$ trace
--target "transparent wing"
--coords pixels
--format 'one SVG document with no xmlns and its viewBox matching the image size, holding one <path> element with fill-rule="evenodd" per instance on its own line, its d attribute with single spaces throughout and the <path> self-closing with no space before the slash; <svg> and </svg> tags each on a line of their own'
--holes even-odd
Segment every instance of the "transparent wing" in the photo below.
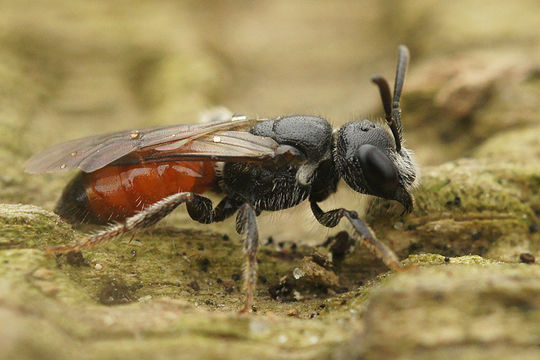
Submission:
<svg viewBox="0 0 540 360">
<path fill-rule="evenodd" d="M 117 160 L 112 164 L 119 165 L 124 165 L 142 163 L 152 163 L 185 160 L 232 161 L 264 161 L 273 159 L 284 154 L 276 152 L 280 145 L 271 138 L 258 136 L 252 134 L 244 131 L 219 131 L 193 139 L 187 140 L 169 145 L 154 147 L 150 147 L 137 151 L 131 153 Z"/>
<path fill-rule="evenodd" d="M 248 129 L 261 120 L 241 118 L 237 119 L 204 124 L 187 124 L 156 128 L 124 131 L 74 140 L 56 145 L 31 157 L 25 164 L 25 170 L 31 173 L 58 172 L 78 168 L 85 172 L 92 172 L 112 163 L 117 162 L 124 158 L 126 162 L 132 161 L 145 162 L 154 162 L 187 159 L 200 159 L 217 160 L 258 158 L 262 159 L 271 157 L 278 144 L 271 139 L 253 135 L 247 132 L 233 130 Z"/>
</svg>

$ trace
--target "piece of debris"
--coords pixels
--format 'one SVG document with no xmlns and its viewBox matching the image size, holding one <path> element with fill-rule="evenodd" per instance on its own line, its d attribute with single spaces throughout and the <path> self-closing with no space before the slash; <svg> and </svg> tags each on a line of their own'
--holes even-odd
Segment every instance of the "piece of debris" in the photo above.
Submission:
<svg viewBox="0 0 540 360">
<path fill-rule="evenodd" d="M 290 297 L 294 288 L 294 281 L 290 276 L 285 276 L 280 279 L 279 284 L 272 285 L 268 287 L 268 292 L 272 299 L 284 301 L 294 301 L 294 298 Z"/>
<path fill-rule="evenodd" d="M 38 269 L 32 273 L 32 276 L 37 279 L 42 280 L 48 280 L 54 272 L 51 270 L 43 267 Z"/>
<path fill-rule="evenodd" d="M 305 275 L 303 271 L 299 268 L 295 268 L 293 271 L 293 277 L 297 280 L 298 280 Z"/>
<path fill-rule="evenodd" d="M 295 309 L 290 310 L 287 312 L 287 316 L 292 317 L 298 317 L 299 315 L 299 310 L 295 308 Z"/>
<path fill-rule="evenodd" d="M 530 253 L 524 253 L 520 254 L 520 260 L 522 263 L 531 264 L 535 263 L 535 257 Z"/>
<path fill-rule="evenodd" d="M 75 252 L 68 252 L 66 255 L 66 262 L 70 265 L 79 267 L 82 266 L 89 266 L 89 265 L 84 258 L 82 252 L 78 251 L 73 251 Z"/>
<path fill-rule="evenodd" d="M 327 269 L 314 261 L 313 257 L 309 256 L 302 259 L 302 263 L 300 268 L 304 275 L 301 280 L 317 287 L 328 288 L 337 288 L 339 285 L 339 279 L 337 275 L 331 270 Z"/>
<path fill-rule="evenodd" d="M 106 281 L 99 295 L 99 302 L 105 305 L 115 305 L 129 303 L 138 300 L 134 293 L 135 287 L 127 285 L 127 284 L 120 280 L 114 279 Z"/>
<path fill-rule="evenodd" d="M 198 262 L 199 267 L 203 272 L 207 272 L 210 264 L 210 260 L 206 257 L 202 259 Z"/>
<path fill-rule="evenodd" d="M 196 280 L 193 281 L 188 284 L 189 288 L 190 286 L 194 291 L 198 292 L 200 290 L 200 286 Z"/>
<path fill-rule="evenodd" d="M 56 283 L 49 281 L 39 281 L 37 285 L 37 287 L 41 290 L 44 295 L 51 297 L 55 297 L 60 291 L 60 289 Z"/>
<path fill-rule="evenodd" d="M 339 289 L 339 278 L 333 271 L 322 266 L 316 262 L 312 256 L 302 258 L 301 265 L 293 269 L 291 273 L 280 278 L 278 284 L 274 284 L 268 287 L 269 294 L 274 299 L 282 301 L 301 301 L 305 296 L 301 294 L 305 290 L 318 292 L 322 291 L 325 293 L 334 289 Z"/>
<path fill-rule="evenodd" d="M 319 253 L 321 252 L 316 251 L 311 255 L 312 261 L 313 261 L 317 264 L 325 268 L 331 269 L 333 266 L 332 261 L 329 257 L 329 256 Z"/>
<path fill-rule="evenodd" d="M 343 260 L 350 249 L 354 246 L 355 242 L 349 235 L 346 231 L 341 231 L 336 234 L 333 241 L 330 245 L 330 251 L 332 254 L 332 259 L 334 263 L 339 262 Z"/>
</svg>

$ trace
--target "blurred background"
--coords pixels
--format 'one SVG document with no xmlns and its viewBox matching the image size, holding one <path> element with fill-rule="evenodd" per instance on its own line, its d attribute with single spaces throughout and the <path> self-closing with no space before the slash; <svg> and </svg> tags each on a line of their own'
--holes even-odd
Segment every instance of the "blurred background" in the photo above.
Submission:
<svg viewBox="0 0 540 360">
<path fill-rule="evenodd" d="M 379 73 L 393 80 L 398 43 L 409 45 L 412 57 L 403 97 L 405 138 L 409 147 L 415 150 L 423 168 L 468 155 L 491 134 L 538 121 L 539 106 L 540 2 L 533 0 L 494 2 L 480 0 L 428 1 L 423 0 L 303 1 L 274 0 L 270 1 L 125 1 L 5 0 L 0 7 L 0 161 L 2 167 L 0 197 L 3 202 L 36 203 L 50 210 L 70 175 L 26 175 L 22 171 L 24 161 L 32 154 L 56 143 L 75 138 L 124 129 L 197 122 L 200 112 L 216 106 L 224 106 L 236 113 L 265 117 L 302 113 L 324 116 L 336 126 L 353 119 L 383 116 L 376 88 L 368 81 L 372 74 Z M 357 208 L 358 196 L 344 200 Z"/>
</svg>

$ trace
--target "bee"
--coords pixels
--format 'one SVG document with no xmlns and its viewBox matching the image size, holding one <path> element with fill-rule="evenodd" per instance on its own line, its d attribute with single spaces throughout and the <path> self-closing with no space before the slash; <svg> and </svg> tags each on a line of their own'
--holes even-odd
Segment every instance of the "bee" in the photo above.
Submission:
<svg viewBox="0 0 540 360">
<path fill-rule="evenodd" d="M 257 216 L 263 211 L 277 211 L 293 207 L 307 200 L 315 217 L 322 226 L 335 227 L 343 217 L 353 226 L 353 237 L 362 242 L 392 270 L 401 270 L 402 266 L 393 251 L 380 241 L 355 211 L 342 208 L 325 211 L 318 204 L 336 192 L 340 178 L 356 192 L 398 201 L 407 213 L 413 209 L 412 189 L 415 183 L 417 170 L 412 153 L 403 146 L 400 102 L 409 56 L 407 46 L 398 47 L 398 60 L 393 95 L 386 79 L 378 75 L 371 77 L 380 92 L 387 126 L 367 120 L 348 122 L 335 131 L 326 119 L 309 115 L 292 115 L 269 119 L 252 119 L 237 114 L 229 119 L 205 124 L 186 124 L 139 130 L 130 130 L 78 139 L 54 146 L 30 158 L 26 164 L 26 171 L 32 173 L 59 172 L 75 169 L 81 170 L 66 187 L 54 211 L 71 223 L 91 223 L 105 225 L 103 229 L 74 243 L 50 249 L 50 253 L 70 252 L 104 243 L 132 231 L 153 225 L 165 217 L 181 204 L 185 204 L 190 218 L 204 224 L 222 221 L 236 214 L 236 231 L 244 236 L 244 247 L 247 258 L 245 269 L 245 300 L 241 313 L 251 310 L 256 282 L 256 257 L 258 245 Z M 211 191 L 221 194 L 223 199 L 215 206 L 204 194 Z"/>
</svg>

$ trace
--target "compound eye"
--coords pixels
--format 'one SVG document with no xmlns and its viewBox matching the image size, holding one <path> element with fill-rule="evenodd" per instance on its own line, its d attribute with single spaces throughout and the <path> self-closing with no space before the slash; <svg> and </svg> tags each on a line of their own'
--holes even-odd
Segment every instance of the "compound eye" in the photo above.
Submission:
<svg viewBox="0 0 540 360">
<path fill-rule="evenodd" d="M 399 185 L 399 181 L 397 173 L 393 164 L 387 156 L 375 146 L 368 144 L 364 144 L 359 148 L 358 153 L 360 162 L 364 176 L 371 190 L 375 192 L 375 195 L 387 197 L 392 196 Z"/>
</svg>

